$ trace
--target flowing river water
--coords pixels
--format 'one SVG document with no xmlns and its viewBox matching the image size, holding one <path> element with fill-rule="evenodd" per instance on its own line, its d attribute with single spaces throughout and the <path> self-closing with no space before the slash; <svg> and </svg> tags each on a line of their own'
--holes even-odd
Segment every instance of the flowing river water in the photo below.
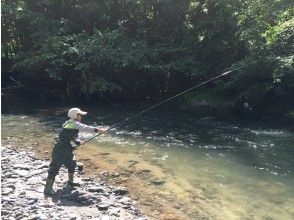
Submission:
<svg viewBox="0 0 294 220">
<path fill-rule="evenodd" d="M 153 189 L 149 194 L 154 199 L 152 203 L 156 204 L 157 198 L 172 204 L 174 209 L 178 210 L 185 214 L 180 218 L 194 219 L 294 219 L 294 133 L 285 129 L 270 128 L 256 123 L 238 123 L 221 121 L 211 117 L 197 117 L 197 114 L 163 109 L 157 109 L 149 112 L 137 118 L 117 127 L 106 135 L 100 136 L 89 143 L 88 147 L 80 150 L 84 155 L 91 154 L 96 151 L 108 156 L 108 162 L 129 169 L 135 168 L 141 176 L 141 181 L 145 183 L 146 195 L 149 187 Z M 64 114 L 60 115 L 56 114 L 68 108 L 52 108 L 49 112 L 48 109 L 37 108 L 33 111 L 13 112 L 5 110 L 1 117 L 2 121 L 2 142 L 10 142 L 20 140 L 25 146 L 30 145 L 40 148 L 45 145 L 51 145 L 55 134 L 66 118 Z M 89 114 L 85 119 L 86 123 L 110 126 L 137 112 L 139 107 L 125 107 L 113 105 L 95 108 L 88 108 Z M 153 211 L 153 217 L 163 212 L 159 209 Z M 141 190 L 143 196 L 145 189 Z M 148 173 L 147 177 L 142 174 Z"/>
</svg>

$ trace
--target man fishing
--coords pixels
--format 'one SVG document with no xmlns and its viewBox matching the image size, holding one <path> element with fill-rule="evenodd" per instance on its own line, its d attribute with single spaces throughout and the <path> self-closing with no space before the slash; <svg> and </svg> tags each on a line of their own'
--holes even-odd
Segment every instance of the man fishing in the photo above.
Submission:
<svg viewBox="0 0 294 220">
<path fill-rule="evenodd" d="M 69 120 L 68 120 L 62 125 L 62 129 L 55 143 L 52 153 L 52 160 L 49 167 L 48 176 L 44 190 L 44 194 L 53 196 L 55 193 L 53 189 L 53 185 L 55 180 L 55 178 L 63 164 L 68 170 L 68 184 L 72 186 L 77 186 L 80 184 L 75 183 L 73 179 L 74 179 L 74 173 L 76 165 L 76 161 L 74 159 L 73 150 L 84 143 L 84 141 L 79 140 L 78 137 L 79 132 L 98 133 L 104 133 L 109 129 L 105 128 L 100 128 L 87 125 L 81 123 L 82 119 L 87 113 L 87 112 L 82 111 L 78 108 L 71 108 L 68 113 Z"/>
</svg>

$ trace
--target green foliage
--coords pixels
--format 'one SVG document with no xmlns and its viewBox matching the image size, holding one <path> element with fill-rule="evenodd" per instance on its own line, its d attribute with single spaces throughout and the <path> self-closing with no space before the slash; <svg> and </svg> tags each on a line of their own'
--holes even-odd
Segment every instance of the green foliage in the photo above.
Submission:
<svg viewBox="0 0 294 220">
<path fill-rule="evenodd" d="M 266 91 L 278 85 L 282 85 L 293 90 L 293 64 L 294 8 L 291 0 L 248 0 L 244 1 L 226 0 L 163 0 L 155 1 L 105 0 L 62 1 L 48 0 L 2 0 L 2 52 L 3 76 L 14 75 L 30 88 L 32 93 L 40 93 L 44 96 L 51 95 L 47 91 L 54 89 L 56 94 L 66 94 L 68 99 L 75 96 L 94 97 L 141 98 L 148 97 L 159 98 L 173 94 L 220 73 L 224 68 L 250 63 L 246 67 L 234 74 L 227 80 L 214 86 L 213 96 L 220 99 L 228 97 L 233 100 L 246 91 L 259 87 Z"/>
<path fill-rule="evenodd" d="M 26 53 L 21 53 L 15 57 L 15 64 L 13 67 L 14 70 L 19 71 L 23 71 L 28 73 L 37 75 L 46 73 L 50 78 L 57 80 L 66 80 L 70 75 L 73 69 L 73 66 L 78 55 L 78 51 L 75 47 L 71 45 L 71 39 L 67 37 L 61 36 L 49 36 L 45 41 L 41 43 L 36 45 L 36 49 L 31 50 Z"/>
<path fill-rule="evenodd" d="M 279 55 L 289 56 L 294 54 L 294 44 L 293 46 L 294 38 L 293 40 L 294 32 L 294 18 L 291 19 L 283 22 L 278 24 L 278 25 L 272 27 L 266 32 L 268 36 L 267 37 L 268 41 L 267 42 L 270 48 L 272 48 L 274 54 Z"/>
</svg>

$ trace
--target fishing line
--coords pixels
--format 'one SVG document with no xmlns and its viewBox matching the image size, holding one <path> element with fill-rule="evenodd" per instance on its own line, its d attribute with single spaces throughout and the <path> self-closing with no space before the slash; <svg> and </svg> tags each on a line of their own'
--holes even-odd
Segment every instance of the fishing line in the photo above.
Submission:
<svg viewBox="0 0 294 220">
<path fill-rule="evenodd" d="M 26 87 L 18 81 L 13 78 L 10 76 L 9 78 L 15 82 L 20 86 L 24 88 Z"/>
<path fill-rule="evenodd" d="M 232 72 L 242 68 L 249 64 L 245 64 L 238 67 L 227 71 L 219 75 L 202 82 L 196 85 L 177 94 L 162 101 L 143 110 L 129 117 L 128 117 L 120 122 L 110 126 L 108 130 L 110 130 L 119 125 L 129 120 L 137 117 L 146 112 L 159 106 L 160 105 L 178 97 L 189 92 L 206 84 L 213 81 L 225 76 Z M 103 133 L 99 133 L 84 141 L 85 143 L 88 142 L 93 139 L 102 134 Z"/>
</svg>

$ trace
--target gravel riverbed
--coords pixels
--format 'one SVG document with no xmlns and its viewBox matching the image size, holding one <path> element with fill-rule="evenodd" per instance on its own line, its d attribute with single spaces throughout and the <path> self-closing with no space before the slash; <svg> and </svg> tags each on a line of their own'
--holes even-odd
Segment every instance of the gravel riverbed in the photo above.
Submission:
<svg viewBox="0 0 294 220">
<path fill-rule="evenodd" d="M 54 188 L 57 192 L 54 197 L 45 196 L 43 192 L 49 166 L 49 162 L 37 159 L 33 152 L 12 149 L 8 146 L 1 146 L 1 185 L 1 201 L 2 205 L 1 210 L 1 219 L 14 220 L 26 219 L 31 220 L 43 220 L 47 219 L 60 220 L 98 219 L 105 220 L 128 219 L 141 220 L 147 219 L 139 210 L 135 201 L 128 197 L 128 189 L 121 187 L 115 187 L 106 185 L 103 180 L 103 176 L 99 179 L 88 178 L 83 171 L 83 164 L 78 164 L 75 175 L 76 179 L 81 185 L 80 187 L 71 187 L 66 184 L 67 178 L 67 170 L 62 168 L 59 173 L 54 184 Z"/>
</svg>

